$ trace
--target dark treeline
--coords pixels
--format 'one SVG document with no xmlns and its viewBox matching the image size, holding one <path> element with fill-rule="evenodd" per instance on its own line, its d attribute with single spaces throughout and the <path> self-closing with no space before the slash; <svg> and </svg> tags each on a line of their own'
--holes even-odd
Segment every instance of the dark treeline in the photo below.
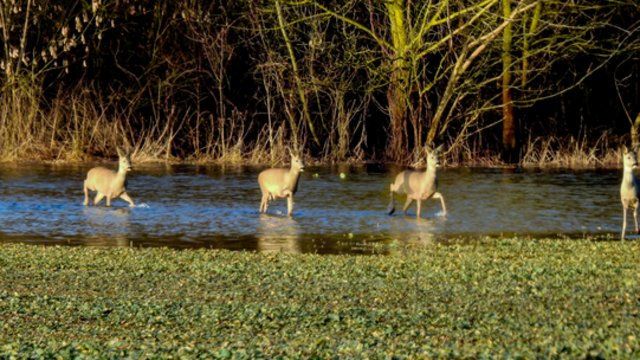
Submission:
<svg viewBox="0 0 640 360">
<path fill-rule="evenodd" d="M 296 147 L 320 161 L 370 160 L 412 162 L 426 143 L 445 144 L 450 160 L 464 162 L 493 159 L 509 162 L 545 162 L 553 151 L 581 151 L 600 158 L 623 142 L 637 142 L 640 108 L 640 4 L 635 0 L 461 0 L 423 1 L 401 0 L 292 1 L 100 0 L 86 1 L 2 0 L 0 7 L 1 82 L 0 149 L 1 159 L 84 159 L 95 156 L 112 156 L 118 144 L 133 147 L 139 159 L 175 159 L 241 162 L 275 162 L 286 156 L 286 147 Z"/>
</svg>

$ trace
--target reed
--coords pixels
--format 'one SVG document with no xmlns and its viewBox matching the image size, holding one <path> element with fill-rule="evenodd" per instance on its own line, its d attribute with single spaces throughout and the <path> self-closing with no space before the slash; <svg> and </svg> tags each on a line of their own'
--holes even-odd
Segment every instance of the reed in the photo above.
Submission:
<svg viewBox="0 0 640 360">
<path fill-rule="evenodd" d="M 502 165 L 499 154 L 495 152 L 478 142 L 473 142 L 469 141 L 460 143 L 450 148 L 444 153 L 443 160 L 447 166 L 466 166 L 489 167 L 496 167 Z"/>
<path fill-rule="evenodd" d="M 46 118 L 40 109 L 39 103 L 40 99 L 40 88 L 26 78 L 22 79 L 16 78 L 15 81 L 7 82 L 0 95 L 0 159 L 4 161 L 46 157 L 50 156 L 46 142 L 49 124 L 43 123 Z"/>
<path fill-rule="evenodd" d="M 589 141 L 586 137 L 578 138 L 571 137 L 567 138 L 561 138 L 552 136 L 543 138 L 530 139 L 525 147 L 525 151 L 521 163 L 525 167 L 548 167 L 577 169 L 584 168 L 608 168 L 617 167 L 620 159 L 620 152 L 617 145 L 620 141 L 615 141 L 613 146 L 609 135 L 605 133 L 598 138 L 595 142 Z"/>
<path fill-rule="evenodd" d="M 158 136 L 154 131 L 142 132 L 143 136 L 136 136 L 129 117 L 122 113 L 114 113 L 107 104 L 96 102 L 94 94 L 87 91 L 80 91 L 64 97 L 59 95 L 50 105 L 46 103 L 39 86 L 22 79 L 0 94 L 0 161 L 86 161 L 94 158 L 111 157 L 118 145 L 131 145 L 135 150 L 136 160 L 159 160 L 161 152 L 157 149 L 166 147 L 166 136 Z M 122 138 L 126 139 L 127 144 L 122 144 Z"/>
<path fill-rule="evenodd" d="M 117 146 L 126 146 L 132 149 L 132 158 L 136 163 L 149 162 L 176 162 L 181 161 L 202 163 L 276 165 L 286 162 L 286 148 L 292 144 L 291 129 L 283 122 L 270 121 L 256 126 L 249 120 L 252 116 L 233 110 L 228 117 L 220 118 L 196 112 L 179 112 L 175 107 L 154 109 L 153 115 L 143 116 L 132 108 L 120 108 L 104 100 L 93 90 L 85 88 L 56 96 L 51 102 L 46 101 L 41 84 L 29 77 L 16 77 L 5 85 L 0 96 L 0 161 L 84 161 L 114 157 Z M 585 136 L 578 138 L 545 137 L 529 138 L 524 145 L 520 166 L 547 168 L 611 168 L 619 166 L 620 152 L 618 148 L 626 140 L 605 133 L 594 141 Z M 305 145 L 304 137 L 300 137 L 301 145 L 310 162 L 327 163 L 345 162 L 354 163 L 367 161 L 371 155 L 365 152 L 366 134 L 352 105 L 336 102 L 337 106 L 328 123 L 339 124 L 329 135 L 322 147 L 313 153 Z M 479 166 L 486 167 L 503 166 L 498 151 L 487 146 L 487 142 L 469 138 L 450 147 L 443 157 L 448 166 Z M 353 129 L 362 133 L 358 135 L 351 133 Z"/>
</svg>

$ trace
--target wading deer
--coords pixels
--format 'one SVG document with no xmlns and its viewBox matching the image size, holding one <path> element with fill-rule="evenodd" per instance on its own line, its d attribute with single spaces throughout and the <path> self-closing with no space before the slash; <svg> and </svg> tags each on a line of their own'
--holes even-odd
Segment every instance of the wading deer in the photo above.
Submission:
<svg viewBox="0 0 640 360">
<path fill-rule="evenodd" d="M 620 190 L 621 200 L 623 208 L 623 222 L 622 227 L 621 240 L 624 240 L 627 220 L 627 208 L 633 208 L 633 213 L 636 233 L 638 233 L 638 221 L 637 217 L 640 193 L 640 183 L 634 173 L 634 169 L 638 166 L 637 155 L 637 150 L 635 147 L 630 151 L 623 145 L 623 177 Z"/>
<path fill-rule="evenodd" d="M 130 152 L 125 152 L 118 148 L 117 151 L 119 158 L 119 167 L 117 172 L 103 167 L 95 167 L 88 171 L 86 179 L 84 181 L 84 192 L 85 196 L 84 203 L 85 206 L 89 204 L 89 191 L 93 191 L 97 192 L 94 201 L 95 206 L 106 196 L 106 205 L 110 206 L 112 199 L 119 197 L 130 204 L 130 206 L 135 206 L 133 201 L 126 192 L 126 178 L 127 172 L 131 170 Z"/>
<path fill-rule="evenodd" d="M 300 172 L 303 172 L 304 166 L 301 158 L 290 151 L 291 161 L 290 169 L 282 168 L 275 168 L 267 169 L 261 172 L 258 177 L 258 182 L 262 193 L 262 197 L 259 212 L 266 213 L 269 201 L 278 198 L 287 198 L 288 217 L 292 215 L 293 207 L 293 197 L 297 190 Z"/>
<path fill-rule="evenodd" d="M 390 201 L 388 209 L 388 215 L 393 214 L 395 210 L 394 199 L 394 193 L 402 194 L 406 194 L 407 198 L 403 208 L 405 214 L 412 201 L 416 199 L 417 205 L 417 210 L 416 217 L 420 219 L 421 209 L 421 202 L 430 198 L 440 199 L 442 207 L 443 215 L 446 216 L 446 208 L 443 196 L 437 190 L 438 183 L 437 174 L 437 168 L 440 166 L 439 157 L 441 146 L 434 150 L 429 146 L 425 148 L 427 160 L 427 168 L 423 171 L 417 171 L 407 170 L 403 171 L 396 176 L 395 180 L 390 186 Z"/>
</svg>

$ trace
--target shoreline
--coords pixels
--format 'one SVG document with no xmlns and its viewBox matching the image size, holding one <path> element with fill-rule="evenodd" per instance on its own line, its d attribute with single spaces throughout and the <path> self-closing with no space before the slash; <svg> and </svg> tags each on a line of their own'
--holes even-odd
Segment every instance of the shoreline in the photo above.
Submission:
<svg viewBox="0 0 640 360">
<path fill-rule="evenodd" d="M 572 164 L 568 162 L 551 161 L 542 163 L 535 163 L 531 162 L 515 164 L 507 164 L 482 160 L 462 162 L 445 162 L 441 168 L 467 168 L 490 169 L 559 170 L 613 170 L 622 168 L 620 161 L 614 161 L 606 159 L 593 164 Z M 262 167 L 289 163 L 288 159 L 273 163 L 265 162 L 252 162 L 248 160 L 242 162 L 218 160 L 195 160 L 175 159 L 171 160 L 157 159 L 150 159 L 140 160 L 133 157 L 132 160 L 135 165 L 150 166 L 184 165 L 189 166 L 219 166 L 242 167 Z M 23 165 L 66 165 L 83 166 L 117 164 L 117 158 L 97 158 L 86 160 L 40 160 L 30 159 L 0 160 L 0 166 Z M 340 162 L 331 162 L 310 158 L 305 158 L 305 163 L 309 166 L 327 167 L 350 166 L 358 167 L 365 166 L 378 166 L 387 167 L 391 166 L 413 168 L 424 168 L 424 164 L 414 167 L 415 164 L 406 164 L 397 162 L 368 160 L 348 160 Z"/>
</svg>

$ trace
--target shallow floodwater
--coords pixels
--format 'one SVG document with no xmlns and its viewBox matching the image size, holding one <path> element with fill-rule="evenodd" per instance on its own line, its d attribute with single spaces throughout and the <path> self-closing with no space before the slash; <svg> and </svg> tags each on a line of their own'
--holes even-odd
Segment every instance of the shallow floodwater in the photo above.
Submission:
<svg viewBox="0 0 640 360">
<path fill-rule="evenodd" d="M 401 212 L 405 196 L 396 197 L 396 212 L 392 217 L 386 214 L 389 197 L 389 185 L 400 168 L 375 166 L 307 168 L 301 177 L 292 219 L 286 216 L 286 202 L 283 198 L 270 203 L 268 215 L 259 214 L 260 192 L 256 181 L 260 168 L 177 165 L 141 165 L 128 175 L 128 192 L 137 204 L 132 209 L 122 200 L 114 200 L 111 207 L 83 206 L 82 182 L 90 165 L 0 164 L 0 242 L 17 242 L 101 246 L 145 246 L 198 247 L 272 251 L 329 253 L 355 253 L 388 252 L 398 245 L 420 245 L 443 241 L 515 234 L 534 237 L 563 234 L 569 237 L 588 235 L 618 235 L 622 219 L 619 191 L 620 171 L 561 171 L 449 168 L 440 169 L 439 190 L 445 198 L 448 212 L 446 218 L 442 216 L 440 202 L 432 199 L 423 202 L 422 219 L 416 219 L 414 201 L 407 216 Z"/>
</svg>

